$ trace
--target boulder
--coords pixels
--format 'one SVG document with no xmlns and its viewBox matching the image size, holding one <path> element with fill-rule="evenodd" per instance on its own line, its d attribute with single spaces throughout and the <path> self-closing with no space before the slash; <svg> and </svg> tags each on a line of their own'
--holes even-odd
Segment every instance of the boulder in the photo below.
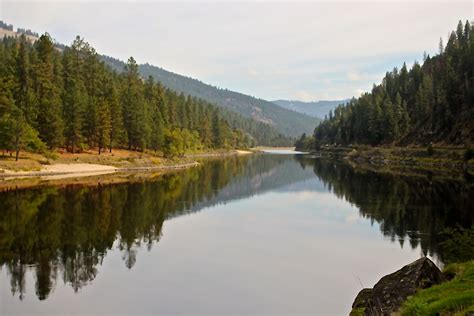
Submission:
<svg viewBox="0 0 474 316">
<path fill-rule="evenodd" d="M 354 309 L 361 308 L 365 308 L 368 301 L 372 297 L 372 293 L 373 289 L 369 288 L 364 288 L 359 292 L 352 305 L 353 310 Z"/>
<path fill-rule="evenodd" d="M 406 299 L 420 289 L 424 289 L 443 282 L 445 279 L 442 273 L 434 263 L 425 256 L 405 266 L 399 270 L 380 279 L 375 285 L 372 290 L 366 289 L 361 290 L 355 300 L 353 306 L 357 305 L 356 308 L 360 308 L 362 303 L 365 305 L 365 315 L 386 315 L 390 315 L 398 310 Z"/>
</svg>

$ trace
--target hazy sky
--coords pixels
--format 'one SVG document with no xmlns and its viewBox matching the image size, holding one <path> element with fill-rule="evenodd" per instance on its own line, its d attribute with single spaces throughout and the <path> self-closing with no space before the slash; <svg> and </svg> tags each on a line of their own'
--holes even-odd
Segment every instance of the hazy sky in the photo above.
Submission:
<svg viewBox="0 0 474 316">
<path fill-rule="evenodd" d="M 448 32 L 455 29 L 458 20 L 474 19 L 473 1 L 458 1 L 338 2 L 332 1 L 320 2 L 241 2 L 219 1 L 212 2 L 194 1 L 179 2 L 137 1 L 116 2 L 108 1 L 42 1 L 0 0 L 0 19 L 17 27 L 29 28 L 39 33 L 48 31 L 58 42 L 70 44 L 76 35 L 81 35 L 101 53 L 125 60 L 132 55 L 140 63 L 148 62 L 174 72 L 196 78 L 213 85 L 234 90 L 269 100 L 278 99 L 316 100 L 348 98 L 370 89 L 373 83 L 378 83 L 385 72 L 405 62 L 412 64 L 415 59 L 422 60 L 423 51 L 433 54 L 437 51 L 440 36 L 446 39 Z"/>
</svg>

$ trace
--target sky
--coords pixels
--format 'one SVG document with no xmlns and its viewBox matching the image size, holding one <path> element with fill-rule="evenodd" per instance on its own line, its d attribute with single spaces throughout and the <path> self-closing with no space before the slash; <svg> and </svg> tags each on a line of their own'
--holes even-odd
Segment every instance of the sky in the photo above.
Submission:
<svg viewBox="0 0 474 316">
<path fill-rule="evenodd" d="M 48 32 L 59 43 L 70 44 L 77 34 L 83 37 L 100 53 L 124 60 L 132 56 L 140 63 L 149 63 L 173 72 L 195 78 L 210 84 L 269 100 L 283 99 L 307 101 L 322 100 L 337 100 L 359 96 L 381 80 L 385 72 L 403 64 L 412 65 L 415 60 L 422 61 L 424 52 L 437 54 L 440 36 L 446 41 L 449 32 L 455 29 L 459 20 L 474 20 L 474 1 L 308 1 L 304 2 L 286 1 L 149 1 L 105 1 L 81 0 L 46 1 L 0 0 L 0 19 L 17 27 L 28 28 L 39 33 Z"/>
</svg>

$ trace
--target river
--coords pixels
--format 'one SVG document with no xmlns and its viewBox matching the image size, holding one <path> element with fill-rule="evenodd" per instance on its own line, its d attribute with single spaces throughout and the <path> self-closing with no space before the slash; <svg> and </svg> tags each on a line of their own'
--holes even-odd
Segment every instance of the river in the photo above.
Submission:
<svg viewBox="0 0 474 316">
<path fill-rule="evenodd" d="M 158 178 L 121 184 L 46 186 L 0 193 L 0 315 L 28 314 L 41 315 L 151 314 L 178 315 L 343 315 L 349 313 L 353 299 L 362 287 L 370 287 L 383 276 L 424 255 L 428 255 L 440 266 L 447 254 L 443 252 L 439 233 L 448 227 L 470 227 L 473 222 L 473 189 L 470 181 L 434 179 L 430 176 L 394 175 L 354 169 L 347 165 L 300 155 L 267 153 L 206 160 L 198 167 L 165 175 Z"/>
</svg>

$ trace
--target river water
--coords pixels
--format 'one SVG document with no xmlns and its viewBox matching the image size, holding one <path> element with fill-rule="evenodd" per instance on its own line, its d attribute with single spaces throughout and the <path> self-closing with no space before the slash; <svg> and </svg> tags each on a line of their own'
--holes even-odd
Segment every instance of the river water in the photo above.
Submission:
<svg viewBox="0 0 474 316">
<path fill-rule="evenodd" d="M 444 257 L 439 235 L 446 227 L 469 226 L 473 223 L 473 185 L 461 180 L 437 180 L 425 175 L 410 176 L 377 173 L 303 155 L 273 154 L 250 155 L 205 161 L 198 167 L 147 180 L 129 183 L 92 186 L 70 185 L 61 187 L 47 186 L 0 193 L 0 314 L 70 315 L 230 315 L 343 315 L 349 313 L 353 299 L 362 287 L 371 287 L 383 276 L 424 255 L 430 256 L 440 266 Z"/>
</svg>

